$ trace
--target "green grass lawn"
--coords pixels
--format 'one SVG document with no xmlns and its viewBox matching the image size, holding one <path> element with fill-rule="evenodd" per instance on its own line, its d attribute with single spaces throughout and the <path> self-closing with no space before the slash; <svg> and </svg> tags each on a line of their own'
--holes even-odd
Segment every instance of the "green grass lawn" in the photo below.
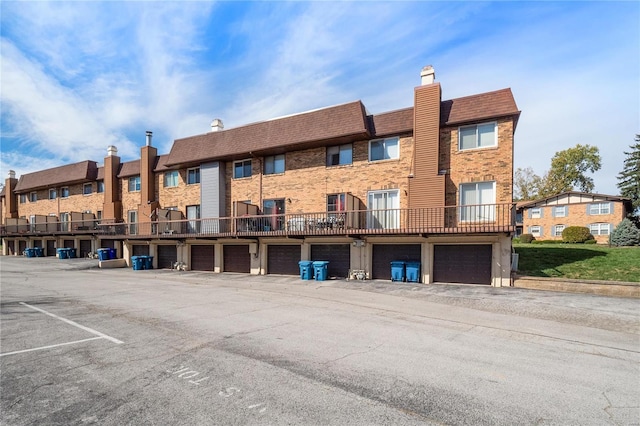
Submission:
<svg viewBox="0 0 640 426">
<path fill-rule="evenodd" d="M 520 275 L 547 277 L 557 277 L 574 279 L 640 282 L 640 247 L 613 247 L 578 244 L 513 244 L 515 252 L 519 254 L 518 271 Z"/>
</svg>

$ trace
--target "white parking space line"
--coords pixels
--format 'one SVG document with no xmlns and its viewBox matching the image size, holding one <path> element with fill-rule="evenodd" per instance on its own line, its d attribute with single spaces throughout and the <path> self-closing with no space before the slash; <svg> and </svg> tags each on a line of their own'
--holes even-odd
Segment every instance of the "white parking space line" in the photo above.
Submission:
<svg viewBox="0 0 640 426">
<path fill-rule="evenodd" d="M 17 351 L 5 353 L 0 354 L 0 357 L 11 355 L 41 350 L 53 348 L 61 346 L 69 345 L 79 343 L 95 340 L 102 339 L 102 337 L 93 337 L 91 338 L 63 343 L 35 348 Z"/>
<path fill-rule="evenodd" d="M 117 344 L 122 344 L 124 342 L 112 337 L 105 334 L 97 331 L 85 326 L 79 324 L 73 321 L 56 315 L 36 307 L 23 302 L 18 302 L 22 305 L 30 308 L 62 321 L 86 331 Z"/>
</svg>

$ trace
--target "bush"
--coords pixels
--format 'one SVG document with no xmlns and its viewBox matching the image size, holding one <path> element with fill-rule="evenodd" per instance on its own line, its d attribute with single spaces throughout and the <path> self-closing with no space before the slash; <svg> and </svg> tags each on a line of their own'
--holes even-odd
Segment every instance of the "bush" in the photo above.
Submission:
<svg viewBox="0 0 640 426">
<path fill-rule="evenodd" d="M 591 234 L 589 228 L 585 227 L 575 226 L 571 226 L 564 229 L 562 233 L 562 241 L 566 243 L 584 243 L 589 240 L 594 240 L 594 238 Z"/>
<path fill-rule="evenodd" d="M 522 234 L 520 237 L 520 242 L 524 244 L 526 244 L 530 243 L 535 240 L 535 237 L 531 234 Z"/>
<path fill-rule="evenodd" d="M 533 243 L 531 244 L 560 244 L 564 242 L 561 240 L 535 240 L 531 242 Z"/>
<path fill-rule="evenodd" d="M 616 246 L 629 246 L 640 245 L 640 230 L 632 221 L 626 218 L 622 221 L 621 221 L 611 234 L 610 237 L 610 244 Z"/>
<path fill-rule="evenodd" d="M 597 242 L 594 237 L 593 239 L 590 239 L 584 242 L 584 244 L 597 244 Z"/>
</svg>

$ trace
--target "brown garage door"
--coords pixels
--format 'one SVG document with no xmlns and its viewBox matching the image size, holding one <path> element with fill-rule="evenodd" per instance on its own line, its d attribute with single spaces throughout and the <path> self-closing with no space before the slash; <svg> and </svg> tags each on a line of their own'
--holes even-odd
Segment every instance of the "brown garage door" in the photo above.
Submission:
<svg viewBox="0 0 640 426">
<path fill-rule="evenodd" d="M 147 245 L 132 245 L 132 256 L 148 256 L 149 254 L 149 246 Z"/>
<path fill-rule="evenodd" d="M 328 277 L 347 277 L 350 267 L 350 244 L 319 244 L 311 246 L 311 260 L 316 261 L 329 261 L 328 270 Z"/>
<path fill-rule="evenodd" d="M 25 241 L 18 241 L 18 245 L 19 255 L 22 255 L 26 249 L 27 246 L 27 242 Z"/>
<path fill-rule="evenodd" d="M 171 269 L 177 261 L 177 247 L 173 245 L 158 245 L 157 248 L 157 269 Z"/>
<path fill-rule="evenodd" d="M 225 272 L 229 272 L 250 273 L 250 262 L 249 245 L 225 245 L 223 248 L 223 269 Z"/>
<path fill-rule="evenodd" d="M 56 255 L 55 240 L 46 240 L 46 255 L 49 256 L 54 256 Z"/>
<path fill-rule="evenodd" d="M 42 240 L 34 240 L 33 243 L 33 247 L 41 248 L 43 247 L 42 242 Z"/>
<path fill-rule="evenodd" d="M 100 248 L 115 248 L 115 240 L 101 240 L 100 243 Z"/>
<path fill-rule="evenodd" d="M 74 248 L 74 240 L 63 240 L 63 248 Z"/>
<path fill-rule="evenodd" d="M 80 245 L 80 251 L 79 256 L 80 258 L 84 258 L 88 255 L 87 254 L 91 252 L 91 241 L 89 240 L 81 240 L 79 241 Z"/>
<path fill-rule="evenodd" d="M 208 271 L 214 271 L 214 259 L 215 247 L 212 245 L 191 245 L 191 270 Z"/>
<path fill-rule="evenodd" d="M 301 256 L 301 245 L 269 245 L 267 248 L 267 273 L 270 274 L 295 275 L 299 275 L 299 263 Z"/>
<path fill-rule="evenodd" d="M 491 284 L 492 245 L 434 245 L 433 278 L 434 282 L 466 283 L 473 284 Z"/>
<path fill-rule="evenodd" d="M 390 262 L 395 261 L 412 261 L 421 262 L 421 244 L 373 244 L 371 279 L 391 280 L 391 267 Z"/>
</svg>

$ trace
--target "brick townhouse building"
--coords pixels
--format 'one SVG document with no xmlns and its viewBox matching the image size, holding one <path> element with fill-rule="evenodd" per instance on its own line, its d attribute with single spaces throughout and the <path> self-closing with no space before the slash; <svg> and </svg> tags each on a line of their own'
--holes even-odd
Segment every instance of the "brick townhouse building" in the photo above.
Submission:
<svg viewBox="0 0 640 426">
<path fill-rule="evenodd" d="M 7 178 L 2 204 L 4 254 L 19 254 L 27 247 L 41 246 L 51 256 L 57 247 L 75 247 L 81 256 L 100 247 L 115 248 L 120 256 L 129 260 L 132 255 L 154 255 L 154 267 L 165 268 L 182 261 L 189 270 L 297 275 L 299 260 L 328 260 L 329 276 L 352 278 L 355 274 L 373 279 L 390 279 L 390 261 L 399 260 L 420 262 L 420 282 L 462 282 L 502 286 L 510 284 L 511 237 L 515 232 L 515 210 L 512 202 L 514 134 L 520 113 L 509 88 L 444 101 L 432 67 L 422 69 L 420 86 L 415 88 L 413 107 L 370 115 L 360 100 L 224 130 L 221 120 L 214 120 L 208 133 L 175 140 L 168 154 L 159 155 L 148 132 L 138 160 L 122 162 L 115 147 L 109 147 L 102 167 L 92 160 Z"/>
<path fill-rule="evenodd" d="M 518 235 L 524 233 L 532 234 L 537 240 L 562 240 L 562 231 L 567 227 L 572 226 L 588 227 L 598 244 L 607 244 L 611 233 L 620 222 L 632 212 L 632 206 L 631 199 L 617 196 L 571 191 L 537 200 L 521 202 L 517 204 L 517 217 Z"/>
</svg>

